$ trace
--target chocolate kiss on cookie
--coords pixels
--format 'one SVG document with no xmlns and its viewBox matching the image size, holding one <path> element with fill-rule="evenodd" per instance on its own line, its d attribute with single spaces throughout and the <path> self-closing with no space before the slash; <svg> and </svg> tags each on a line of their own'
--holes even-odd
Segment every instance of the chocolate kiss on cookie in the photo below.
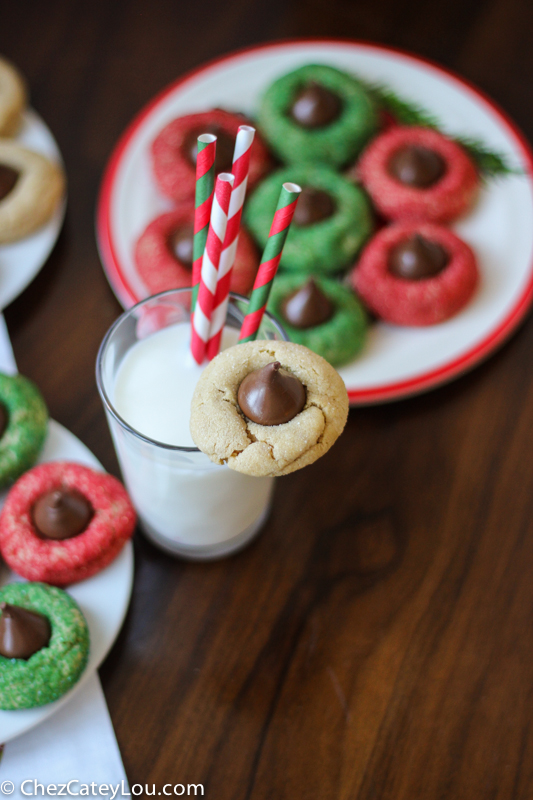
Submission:
<svg viewBox="0 0 533 800">
<path fill-rule="evenodd" d="M 93 509 L 87 499 L 79 492 L 69 489 L 58 489 L 41 495 L 36 502 L 32 511 L 34 525 L 39 535 L 43 538 L 57 540 L 64 540 L 75 537 L 84 531 L 88 525 L 93 515 Z"/>
<path fill-rule="evenodd" d="M 280 362 L 272 362 L 246 376 L 239 386 L 237 398 L 241 410 L 245 416 L 253 422 L 266 426 L 280 425 L 289 421 L 302 411 L 306 401 L 306 390 L 302 383 L 281 367 Z"/>
<path fill-rule="evenodd" d="M 324 220 L 332 216 L 336 210 L 336 205 L 332 196 L 326 191 L 310 186 L 304 187 L 299 195 L 293 218 L 293 223 L 300 227 L 305 227 Z"/>
<path fill-rule="evenodd" d="M 20 173 L 16 170 L 9 166 L 4 164 L 0 164 L 0 201 L 4 199 L 14 188 L 18 180 Z"/>
<path fill-rule="evenodd" d="M 285 320 L 294 327 L 300 329 L 306 329 L 318 326 L 330 320 L 335 311 L 335 306 L 314 281 L 311 277 L 305 284 L 287 296 L 282 305 L 282 314 Z"/>
<path fill-rule="evenodd" d="M 194 225 L 190 224 L 180 228 L 169 237 L 168 245 L 172 254 L 176 257 L 179 262 L 185 266 L 192 267 L 193 259 Z"/>
<path fill-rule="evenodd" d="M 3 602 L 0 606 L 0 654 L 6 658 L 29 659 L 32 655 L 48 645 L 51 637 L 51 627 L 48 618 L 41 614 L 21 607 Z"/>
<path fill-rule="evenodd" d="M 189 162 L 194 166 L 196 166 L 197 155 L 198 151 L 198 136 L 205 134 L 211 134 L 217 137 L 216 145 L 215 168 L 216 173 L 231 171 L 235 141 L 225 130 L 217 125 L 211 124 L 199 130 L 197 129 L 190 132 L 185 138 L 182 148 L 183 153 Z"/>
<path fill-rule="evenodd" d="M 324 127 L 338 118 L 342 109 L 342 102 L 339 96 L 322 85 L 316 82 L 310 82 L 297 93 L 290 111 L 291 116 L 301 126 L 309 129 Z"/>
<path fill-rule="evenodd" d="M 437 275 L 449 264 L 449 255 L 439 243 L 427 239 L 416 233 L 414 236 L 401 242 L 391 249 L 388 259 L 389 271 L 397 277 L 413 281 L 426 279 Z"/>
<path fill-rule="evenodd" d="M 436 183 L 444 174 L 446 170 L 446 163 L 438 153 L 430 149 L 417 145 L 408 145 L 401 148 L 394 153 L 388 163 L 388 170 L 391 176 L 395 178 L 402 184 L 416 188 L 428 188 Z"/>
</svg>

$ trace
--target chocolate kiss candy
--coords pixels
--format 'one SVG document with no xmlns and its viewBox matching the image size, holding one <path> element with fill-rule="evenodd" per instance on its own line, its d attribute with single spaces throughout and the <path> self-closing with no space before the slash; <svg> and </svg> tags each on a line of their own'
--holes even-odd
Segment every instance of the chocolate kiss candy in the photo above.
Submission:
<svg viewBox="0 0 533 800">
<path fill-rule="evenodd" d="M 67 489 L 58 489 L 40 496 L 33 507 L 33 522 L 40 536 L 47 539 L 60 540 L 68 539 L 78 535 L 85 530 L 93 515 L 93 510 L 90 504 L 84 496 L 75 490 Z"/>
<path fill-rule="evenodd" d="M 8 415 L 6 407 L 0 402 L 0 438 L 4 433 L 8 424 Z"/>
<path fill-rule="evenodd" d="M 217 125 L 213 124 L 208 124 L 202 128 L 190 132 L 185 138 L 182 148 L 185 155 L 189 162 L 195 167 L 197 158 L 198 146 L 197 142 L 198 136 L 207 133 L 217 136 L 215 162 L 215 171 L 217 174 L 221 172 L 230 172 L 232 167 L 235 138 L 230 136 L 227 132 Z"/>
<path fill-rule="evenodd" d="M 282 304 L 282 315 L 287 322 L 298 329 L 306 329 L 320 325 L 328 321 L 334 314 L 335 306 L 316 284 L 311 277 L 306 283 L 287 297 Z"/>
<path fill-rule="evenodd" d="M 27 660 L 35 653 L 48 645 L 51 635 L 51 628 L 50 623 L 46 616 L 30 610 L 3 602 L 0 606 L 0 655 L 10 659 L 15 658 Z"/>
<path fill-rule="evenodd" d="M 239 387 L 237 399 L 242 412 L 251 421 L 264 426 L 270 426 L 282 424 L 291 420 L 303 409 L 306 401 L 306 390 L 302 383 L 281 367 L 280 362 L 272 362 L 264 367 L 254 371 L 245 377 Z"/>
<path fill-rule="evenodd" d="M 9 166 L 4 164 L 0 164 L 0 201 L 2 200 L 11 192 L 18 180 L 20 173 Z"/>
<path fill-rule="evenodd" d="M 408 145 L 396 151 L 389 160 L 388 167 L 388 172 L 401 183 L 405 185 L 417 188 L 427 188 L 433 185 L 442 177 L 446 170 L 446 163 L 439 154 L 432 150 L 416 145 Z"/>
<path fill-rule="evenodd" d="M 297 93 L 290 111 L 291 116 L 301 127 L 313 129 L 326 126 L 338 118 L 342 109 L 342 102 L 338 95 L 316 82 L 310 82 Z"/>
<path fill-rule="evenodd" d="M 389 271 L 398 277 L 410 280 L 419 280 L 429 278 L 439 274 L 449 262 L 449 255 L 439 243 L 427 239 L 416 233 L 414 236 L 401 242 L 391 249 L 388 259 Z"/>
<path fill-rule="evenodd" d="M 335 201 L 328 192 L 310 186 L 303 188 L 298 198 L 293 219 L 293 223 L 301 227 L 307 226 L 321 221 L 330 217 L 335 213 L 336 207 Z"/>
<path fill-rule="evenodd" d="M 193 259 L 193 251 L 194 229 L 193 225 L 189 224 L 180 228 L 169 237 L 169 246 L 172 253 L 177 259 L 181 263 L 185 266 L 192 267 Z"/>
</svg>

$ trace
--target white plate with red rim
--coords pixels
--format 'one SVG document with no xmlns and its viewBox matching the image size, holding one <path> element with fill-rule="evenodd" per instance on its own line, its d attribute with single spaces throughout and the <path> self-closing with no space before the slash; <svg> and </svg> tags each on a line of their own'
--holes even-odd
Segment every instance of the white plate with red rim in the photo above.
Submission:
<svg viewBox="0 0 533 800">
<path fill-rule="evenodd" d="M 89 579 L 67 587 L 67 591 L 78 603 L 88 623 L 90 636 L 90 651 L 88 664 L 78 683 L 57 701 L 38 708 L 13 711 L 0 711 L 0 743 L 5 743 L 41 723 L 63 706 L 99 666 L 109 651 L 122 625 L 130 599 L 133 581 L 133 546 L 129 541 L 119 555 L 106 569 Z M 89 449 L 71 433 L 57 422 L 50 420 L 48 435 L 38 463 L 60 460 L 75 461 L 97 470 L 102 470 L 101 465 Z M 0 586 L 20 579 L 3 564 L 0 568 Z M 8 492 L 1 492 L 0 497 L 1 507 Z"/>
<path fill-rule="evenodd" d="M 487 181 L 472 212 L 452 227 L 477 253 L 482 279 L 478 292 L 466 308 L 448 322 L 425 328 L 408 328 L 379 323 L 372 325 L 364 351 L 356 360 L 340 369 L 353 405 L 381 402 L 416 394 L 453 379 L 483 360 L 509 337 L 527 313 L 533 297 L 533 155 L 527 142 L 512 122 L 488 97 L 459 77 L 434 64 L 407 53 L 371 44 L 339 40 L 302 40 L 269 44 L 233 53 L 189 73 L 161 92 L 132 122 L 117 145 L 105 171 L 97 211 L 97 237 L 104 270 L 119 301 L 126 309 L 149 294 L 136 270 L 133 258 L 134 244 L 150 220 L 172 207 L 159 193 L 152 177 L 149 158 L 150 144 L 162 127 L 176 117 L 217 106 L 254 116 L 260 96 L 274 79 L 306 63 L 325 63 L 361 76 L 365 80 L 386 85 L 401 96 L 420 104 L 440 120 L 447 133 L 480 139 L 489 147 L 505 155 L 510 165 L 526 173 Z"/>
<path fill-rule="evenodd" d="M 66 197 L 60 204 L 48 222 L 34 233 L 10 244 L 0 244 L 0 309 L 3 309 L 10 303 L 28 286 L 45 264 L 58 238 L 65 217 Z M 24 112 L 22 127 L 19 134 L 13 141 L 29 149 L 36 151 L 63 166 L 60 151 L 51 132 L 38 114 L 30 108 Z"/>
</svg>

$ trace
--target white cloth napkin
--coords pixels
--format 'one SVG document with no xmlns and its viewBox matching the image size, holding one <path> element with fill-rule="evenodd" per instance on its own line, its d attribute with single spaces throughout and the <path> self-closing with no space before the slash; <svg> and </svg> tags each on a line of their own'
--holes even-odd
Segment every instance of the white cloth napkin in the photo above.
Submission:
<svg viewBox="0 0 533 800">
<path fill-rule="evenodd" d="M 4 316 L 0 312 L 0 371 L 10 375 L 17 373 L 17 368 L 15 359 Z"/>
<path fill-rule="evenodd" d="M 90 784 L 120 786 L 117 792 L 109 791 L 107 797 L 115 795 L 118 800 L 129 791 L 126 777 L 119 750 L 98 676 L 96 672 L 58 712 L 37 727 L 7 744 L 0 765 L 0 794 L 17 799 L 35 795 L 32 781 L 36 780 L 44 786 L 79 781 L 71 786 L 73 794 L 79 793 L 83 796 L 82 785 Z M 10 374 L 18 372 L 4 317 L 0 313 L 0 371 Z M 13 792 L 7 792 L 10 781 L 13 785 Z M 21 792 L 21 783 L 29 781 L 24 787 Z M 95 796 L 90 788 L 90 796 Z"/>
<path fill-rule="evenodd" d="M 99 786 L 105 784 L 120 787 L 115 797 L 119 800 L 129 791 L 127 780 L 110 718 L 97 673 L 95 673 L 67 704 L 41 725 L 6 744 L 0 767 L 0 788 L 7 781 L 14 785 L 14 791 L 8 797 L 18 800 L 31 796 L 40 796 L 41 790 L 36 790 L 34 780 L 46 787 L 51 784 L 67 784 L 71 781 L 79 781 L 71 785 L 72 794 L 83 794 L 82 787 L 94 783 Z M 107 796 L 109 800 L 114 791 L 108 791 Z"/>
</svg>

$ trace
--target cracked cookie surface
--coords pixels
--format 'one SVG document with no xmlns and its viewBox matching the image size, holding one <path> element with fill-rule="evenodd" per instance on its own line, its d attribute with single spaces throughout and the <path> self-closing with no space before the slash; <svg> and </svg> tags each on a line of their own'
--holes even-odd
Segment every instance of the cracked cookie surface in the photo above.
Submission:
<svg viewBox="0 0 533 800">
<path fill-rule="evenodd" d="M 236 471 L 255 476 L 278 476 L 290 473 L 312 463 L 328 451 L 345 427 L 348 411 L 348 395 L 342 379 L 328 362 L 302 345 L 280 341 L 259 340 L 237 345 L 222 352 L 206 368 L 196 387 L 191 406 L 190 430 L 196 444 L 214 463 L 225 464 Z M 303 410 L 288 422 L 279 425 L 267 426 L 252 422 L 243 415 L 238 404 L 237 395 L 240 384 L 248 374 L 278 360 L 284 369 L 300 380 L 306 388 L 307 396 Z"/>
</svg>

